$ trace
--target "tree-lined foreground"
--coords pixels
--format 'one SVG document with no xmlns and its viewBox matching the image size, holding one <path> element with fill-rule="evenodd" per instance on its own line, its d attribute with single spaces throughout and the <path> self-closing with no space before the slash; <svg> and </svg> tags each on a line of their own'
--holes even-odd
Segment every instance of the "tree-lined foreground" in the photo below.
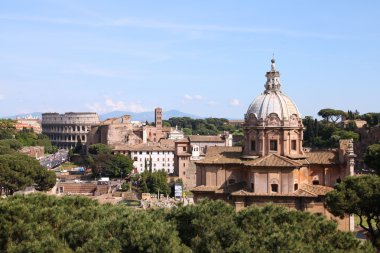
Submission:
<svg viewBox="0 0 380 253">
<path fill-rule="evenodd" d="M 7 252 L 191 252 L 325 252 L 375 252 L 368 243 L 362 244 L 350 233 L 338 231 L 336 224 L 321 217 L 304 212 L 288 211 L 284 208 L 270 205 L 262 208 L 251 207 L 237 213 L 232 206 L 220 201 L 213 202 L 205 201 L 193 206 L 180 207 L 172 210 L 141 211 L 126 208 L 122 206 L 102 205 L 87 198 L 69 196 L 61 198 L 37 194 L 26 196 L 15 196 L 0 200 L 0 252 Z"/>
</svg>

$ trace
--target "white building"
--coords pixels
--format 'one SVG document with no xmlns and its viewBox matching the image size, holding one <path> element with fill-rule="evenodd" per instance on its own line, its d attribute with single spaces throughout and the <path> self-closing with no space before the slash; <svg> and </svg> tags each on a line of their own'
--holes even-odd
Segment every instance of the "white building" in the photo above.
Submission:
<svg viewBox="0 0 380 253">
<path fill-rule="evenodd" d="M 152 168 L 152 171 L 165 170 L 169 174 L 174 173 L 174 147 L 170 147 L 157 145 L 153 145 L 151 142 L 147 144 L 141 144 L 134 146 L 116 146 L 113 150 L 113 154 L 120 154 L 129 155 L 133 161 L 134 167 L 138 173 L 141 173 L 148 169 Z"/>
<path fill-rule="evenodd" d="M 170 132 L 168 134 L 168 139 L 175 140 L 183 139 L 184 138 L 184 134 L 183 131 L 179 130 L 177 126 L 174 128 L 170 128 Z"/>
</svg>

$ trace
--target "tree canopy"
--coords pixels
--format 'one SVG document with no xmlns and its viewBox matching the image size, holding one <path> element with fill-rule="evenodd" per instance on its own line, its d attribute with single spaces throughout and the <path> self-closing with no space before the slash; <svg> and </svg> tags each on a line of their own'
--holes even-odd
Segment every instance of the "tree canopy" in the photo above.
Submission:
<svg viewBox="0 0 380 253">
<path fill-rule="evenodd" d="M 343 118 L 342 117 L 347 115 L 346 112 L 342 111 L 343 110 L 339 110 L 327 108 L 325 109 L 321 109 L 318 113 L 318 115 L 325 119 L 326 121 L 335 123 L 339 120 Z"/>
<path fill-rule="evenodd" d="M 40 165 L 38 161 L 35 159 L 22 154 L 16 153 L 10 154 L 0 155 L 0 189 L 2 188 L 6 195 L 11 195 L 16 191 L 23 190 L 29 186 L 35 185 L 37 190 L 45 191 L 51 188 L 55 185 L 56 181 L 55 173 L 51 171 L 48 171 Z"/>
<path fill-rule="evenodd" d="M 306 116 L 303 120 L 303 123 L 305 127 L 304 136 L 304 145 L 315 148 L 335 148 L 339 146 L 339 140 L 344 139 L 352 139 L 355 141 L 359 141 L 359 134 L 351 130 L 344 129 L 340 124 L 337 124 L 323 120 L 319 121 L 310 116 Z"/>
<path fill-rule="evenodd" d="M 181 128 L 186 135 L 217 135 L 223 133 L 224 131 L 228 131 L 233 134 L 234 132 L 238 133 L 242 131 L 242 128 L 238 126 L 234 126 L 229 124 L 227 119 L 223 118 L 214 118 L 198 119 L 194 119 L 187 117 L 175 117 L 165 120 L 164 123 L 166 126 L 170 126 L 174 127 L 177 126 Z"/>
<path fill-rule="evenodd" d="M 87 165 L 91 167 L 93 175 L 96 177 L 104 176 L 113 177 L 119 177 L 126 176 L 132 171 L 133 167 L 133 161 L 127 156 L 119 154 L 113 155 L 111 148 L 104 144 L 96 144 L 89 146 L 89 153 L 85 159 Z"/>
<path fill-rule="evenodd" d="M 373 168 L 379 176 L 380 174 L 380 144 L 374 144 L 369 146 L 368 146 L 364 155 L 364 161 L 368 167 L 369 166 L 372 170 Z"/>
<path fill-rule="evenodd" d="M 362 244 L 350 233 L 338 231 L 336 223 L 306 212 L 289 211 L 284 208 L 270 205 L 262 208 L 250 207 L 236 213 L 232 206 L 222 201 L 203 201 L 196 205 L 176 208 L 169 210 L 138 211 L 119 205 L 102 205 L 95 201 L 82 197 L 67 196 L 60 198 L 38 194 L 26 196 L 15 196 L 0 201 L 0 251 L 5 252 L 155 252 L 298 252 L 363 252 L 370 253 L 375 251 L 367 244 Z"/>
<path fill-rule="evenodd" d="M 17 145 L 10 145 L 10 148 L 15 151 L 19 149 L 24 146 L 43 146 L 45 149 L 45 153 L 55 153 L 58 149 L 52 145 L 51 141 L 49 140 L 48 136 L 42 134 L 38 134 L 34 133 L 32 129 L 24 129 L 20 131 L 16 131 L 15 124 L 16 123 L 14 120 L 6 119 L 0 119 L 0 139 L 3 143 L 0 143 L 0 151 L 8 148 L 4 148 L 4 142 L 12 143 Z"/>
<path fill-rule="evenodd" d="M 159 192 L 161 194 L 168 195 L 172 192 L 167 181 L 167 176 L 168 176 L 165 170 L 151 171 L 151 169 L 145 169 L 144 172 L 134 176 L 134 178 L 132 178 L 132 182 L 136 188 L 137 191 L 145 193 L 149 193 L 156 194 Z"/>
<path fill-rule="evenodd" d="M 94 144 L 89 146 L 88 150 L 89 154 L 95 155 L 104 154 L 110 154 L 112 153 L 112 149 L 108 146 L 104 144 L 98 143 L 100 144 Z"/>
<path fill-rule="evenodd" d="M 326 196 L 326 203 L 330 212 L 336 216 L 341 216 L 354 214 L 360 217 L 360 226 L 370 234 L 373 245 L 380 249 L 380 177 L 373 175 L 366 175 L 364 176 L 346 177 L 341 183 L 337 184 L 334 191 L 329 192 Z"/>
</svg>

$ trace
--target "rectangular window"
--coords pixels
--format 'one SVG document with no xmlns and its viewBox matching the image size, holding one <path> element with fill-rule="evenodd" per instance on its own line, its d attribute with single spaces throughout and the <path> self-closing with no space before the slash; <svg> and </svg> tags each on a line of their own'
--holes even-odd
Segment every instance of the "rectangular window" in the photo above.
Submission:
<svg viewBox="0 0 380 253">
<path fill-rule="evenodd" d="M 254 140 L 252 141 L 251 142 L 251 151 L 256 151 L 256 141 Z"/>
<path fill-rule="evenodd" d="M 183 151 L 186 151 L 186 147 L 183 147 Z"/>
<path fill-rule="evenodd" d="M 278 193 L 278 184 L 271 184 L 271 191 L 275 193 Z"/>
<path fill-rule="evenodd" d="M 270 140 L 270 151 L 277 151 L 278 149 L 278 145 L 276 144 L 278 144 L 277 140 Z"/>
<path fill-rule="evenodd" d="M 292 140 L 291 143 L 291 148 L 292 150 L 296 150 L 297 149 L 297 145 L 296 140 Z"/>
<path fill-rule="evenodd" d="M 136 157 L 134 157 L 134 161 L 137 161 L 139 159 Z"/>
</svg>

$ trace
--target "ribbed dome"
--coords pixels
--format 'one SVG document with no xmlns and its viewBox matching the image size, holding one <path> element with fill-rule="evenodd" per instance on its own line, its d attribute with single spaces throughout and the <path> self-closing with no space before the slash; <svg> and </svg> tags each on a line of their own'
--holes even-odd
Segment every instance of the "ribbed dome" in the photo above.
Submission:
<svg viewBox="0 0 380 253">
<path fill-rule="evenodd" d="M 248 108 L 247 115 L 251 114 L 255 114 L 258 119 L 265 119 L 272 113 L 276 113 L 281 120 L 289 120 L 291 115 L 295 114 L 300 118 L 300 114 L 297 107 L 293 101 L 287 96 L 283 93 L 278 90 L 276 91 L 267 91 L 256 98 Z"/>
<path fill-rule="evenodd" d="M 275 61 L 273 58 L 271 61 L 271 71 L 266 73 L 267 81 L 265 85 L 265 89 L 264 93 L 258 96 L 252 103 L 248 108 L 247 115 L 254 114 L 258 120 L 262 119 L 266 119 L 271 113 L 276 113 L 280 120 L 290 120 L 291 115 L 295 114 L 299 119 L 301 116 L 297 107 L 293 101 L 281 91 L 280 74 L 275 67 Z"/>
</svg>

